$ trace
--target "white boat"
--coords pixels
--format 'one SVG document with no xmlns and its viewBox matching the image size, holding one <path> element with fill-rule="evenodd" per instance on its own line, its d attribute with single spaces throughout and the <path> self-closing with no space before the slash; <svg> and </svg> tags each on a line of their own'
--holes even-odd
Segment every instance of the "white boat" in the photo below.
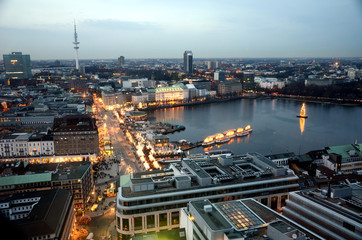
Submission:
<svg viewBox="0 0 362 240">
<path fill-rule="evenodd" d="M 215 138 L 215 142 L 218 143 L 224 143 L 230 141 L 230 137 L 223 135 L 225 134 L 219 133 Z"/>
<path fill-rule="evenodd" d="M 215 142 L 214 136 L 209 136 L 206 138 L 205 139 L 202 144 L 202 146 L 208 146 L 214 144 Z"/>
<path fill-rule="evenodd" d="M 250 125 L 247 125 L 244 130 L 248 132 L 249 133 L 253 131 L 253 130 Z"/>
<path fill-rule="evenodd" d="M 245 136 L 249 134 L 249 132 L 244 130 L 243 128 L 238 128 L 236 132 L 236 136 L 240 137 Z"/>
</svg>

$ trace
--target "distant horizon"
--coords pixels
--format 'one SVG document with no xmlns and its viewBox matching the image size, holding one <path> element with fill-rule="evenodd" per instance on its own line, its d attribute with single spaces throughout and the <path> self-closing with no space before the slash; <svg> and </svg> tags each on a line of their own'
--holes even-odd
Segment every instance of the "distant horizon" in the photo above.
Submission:
<svg viewBox="0 0 362 240">
<path fill-rule="evenodd" d="M 74 43 L 74 21 L 76 22 L 79 45 L 79 59 L 112 59 L 122 55 L 129 59 L 162 59 L 181 58 L 184 50 L 192 50 L 195 58 L 254 58 L 342 58 L 362 56 L 362 0 L 330 0 L 326 1 L 304 0 L 245 0 L 241 1 L 237 0 L 220 1 L 214 0 L 183 0 L 182 5 L 178 2 L 158 0 L 149 1 L 145 0 L 129 1 L 108 0 L 104 1 L 90 1 L 80 0 L 75 2 L 69 0 L 57 1 L 35 0 L 30 2 L 25 0 L 2 0 L 0 4 L 0 37 L 1 54 L 6 54 L 19 49 L 25 54 L 30 54 L 34 60 L 53 59 L 71 59 L 75 58 Z"/>
<path fill-rule="evenodd" d="M 231 59 L 235 60 L 239 59 L 241 60 L 256 59 L 280 59 L 297 60 L 318 59 L 325 60 L 332 59 L 330 60 L 337 59 L 347 59 L 362 60 L 362 57 L 209 57 L 211 58 L 205 57 L 199 57 L 195 58 L 194 56 L 193 60 L 195 61 L 208 60 L 226 60 Z M 183 57 L 177 58 L 158 58 L 154 57 L 142 58 L 128 58 L 125 56 L 125 61 L 130 60 L 179 60 L 183 61 Z M 31 61 L 75 61 L 75 59 L 62 59 L 58 58 L 52 59 L 32 59 L 30 54 L 23 53 L 23 55 L 30 55 Z M 117 57 L 115 58 L 95 58 L 81 59 L 80 57 L 79 61 L 103 60 L 116 60 L 119 58 Z M 3 54 L 6 55 L 8 54 Z"/>
</svg>

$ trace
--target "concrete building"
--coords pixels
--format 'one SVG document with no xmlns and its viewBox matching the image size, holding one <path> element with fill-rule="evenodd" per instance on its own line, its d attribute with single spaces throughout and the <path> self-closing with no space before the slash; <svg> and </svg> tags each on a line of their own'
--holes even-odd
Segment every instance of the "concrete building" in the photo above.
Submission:
<svg viewBox="0 0 362 240">
<path fill-rule="evenodd" d="M 3 157 L 0 160 L 2 162 L 9 162 L 9 163 L 22 161 L 20 162 L 28 162 L 34 164 L 55 163 L 70 162 L 89 161 L 92 163 L 96 162 L 97 158 L 96 154 L 92 153 L 94 154 L 78 154 L 56 155 L 40 155 L 36 156 L 32 155 L 25 156 Z"/>
<path fill-rule="evenodd" d="M 189 91 L 187 87 L 186 87 L 182 84 L 177 84 L 179 85 L 174 85 L 170 87 L 166 87 L 156 88 L 155 99 L 156 102 L 166 102 L 164 103 L 171 102 L 181 102 L 188 101 L 189 97 Z"/>
<path fill-rule="evenodd" d="M 241 94 L 243 90 L 242 85 L 240 82 L 236 82 L 237 81 L 233 82 L 223 82 L 218 85 L 218 94 L 222 96 L 233 95 L 237 95 Z"/>
<path fill-rule="evenodd" d="M 98 130 L 95 121 L 95 119 L 88 115 L 69 115 L 62 118 L 54 118 L 54 125 L 52 130 L 54 142 L 54 151 L 56 155 L 73 154 L 90 154 L 92 153 L 99 154 L 99 147 Z"/>
<path fill-rule="evenodd" d="M 84 208 L 88 197 L 94 187 L 92 171 L 92 166 L 90 162 L 55 163 L 43 164 L 29 164 L 26 162 L 19 162 L 17 163 L 2 163 L 0 170 L 0 195 L 16 194 L 16 193 L 37 191 L 55 189 L 67 189 L 72 191 L 75 208 Z"/>
<path fill-rule="evenodd" d="M 240 200 L 230 201 L 225 202 L 213 203 L 208 200 L 200 200 L 190 201 L 187 207 L 181 209 L 180 228 L 184 228 L 186 232 L 186 239 L 215 240 L 261 239 L 284 240 L 288 240 L 297 239 L 301 240 L 310 239 L 323 239 L 323 238 L 303 227 L 291 220 L 267 207 L 254 199 L 244 199 Z"/>
<path fill-rule="evenodd" d="M 285 87 L 285 82 L 283 81 L 281 81 L 276 78 L 265 78 L 255 77 L 255 81 L 259 86 L 259 87 L 267 89 L 277 88 L 280 89 Z"/>
<path fill-rule="evenodd" d="M 353 144 L 344 145 L 336 146 L 331 146 L 320 150 L 316 150 L 308 153 L 307 154 L 316 164 L 321 165 L 331 170 L 335 173 L 340 172 L 347 174 L 353 173 L 355 172 L 362 171 L 362 144 Z"/>
<path fill-rule="evenodd" d="M 245 72 L 243 73 L 242 84 L 243 88 L 243 92 L 250 93 L 255 91 L 255 85 L 256 85 L 254 81 L 255 75 L 253 72 Z"/>
<path fill-rule="evenodd" d="M 193 72 L 193 55 L 192 51 L 185 51 L 184 54 L 184 58 L 183 56 L 184 61 L 184 65 L 183 66 L 184 72 L 188 74 L 192 74 Z"/>
<path fill-rule="evenodd" d="M 0 141 L 0 157 L 5 158 L 18 157 L 31 156 L 50 155 L 54 155 L 54 145 L 53 138 L 51 135 L 43 133 L 44 134 L 38 133 L 27 133 L 14 133 L 1 136 Z"/>
<path fill-rule="evenodd" d="M 186 84 L 186 88 L 187 87 L 189 91 L 188 95 L 189 93 L 189 99 L 191 100 L 197 97 L 197 90 L 193 84 Z"/>
<path fill-rule="evenodd" d="M 123 92 L 118 92 L 102 91 L 102 100 L 103 104 L 106 109 L 108 108 L 115 107 L 118 105 L 120 105 L 119 106 L 124 104 L 127 102 L 127 98 Z"/>
<path fill-rule="evenodd" d="M 223 81 L 225 81 L 225 72 L 221 71 L 217 71 L 215 72 L 214 73 L 214 80 Z"/>
<path fill-rule="evenodd" d="M 125 57 L 124 56 L 120 56 L 118 59 L 118 66 L 120 66 L 124 65 L 125 61 Z"/>
<path fill-rule="evenodd" d="M 294 158 L 296 156 L 293 152 L 290 152 L 286 153 L 275 154 L 264 156 L 267 158 L 271 160 L 278 166 L 285 166 L 287 167 L 289 163 L 289 159 Z"/>
<path fill-rule="evenodd" d="M 137 93 L 133 95 L 132 96 L 132 102 L 134 105 L 138 105 L 140 103 L 147 103 L 149 98 L 147 91 L 146 93 Z"/>
<path fill-rule="evenodd" d="M 307 191 L 290 193 L 289 200 L 287 200 L 286 205 L 283 209 L 283 214 L 288 217 L 318 234 L 327 239 L 361 239 L 362 233 L 362 220 L 361 216 L 362 194 L 362 188 L 359 182 L 355 184 L 347 185 L 335 185 L 330 187 L 330 189 L 319 190 L 319 189 Z"/>
<path fill-rule="evenodd" d="M 274 209 L 281 209 L 288 197 L 288 192 L 299 189 L 298 178 L 293 172 L 278 166 L 270 160 L 257 153 L 228 157 L 224 155 L 214 156 L 195 159 L 191 158 L 171 165 L 170 170 L 134 173 L 128 184 L 122 184 L 118 191 L 117 200 L 116 222 L 117 230 L 125 239 L 135 234 L 179 228 L 180 208 L 185 207 L 189 201 L 207 199 L 213 202 L 225 201 L 253 197 L 262 203 Z"/>
<path fill-rule="evenodd" d="M 328 154 L 324 159 L 323 157 L 323 162 L 324 166 L 336 172 L 340 171 L 344 173 L 351 173 L 359 171 L 362 171 L 362 144 L 351 144 L 347 145 L 334 146 L 326 147 L 325 149 Z"/>
<path fill-rule="evenodd" d="M 4 64 L 5 68 L 5 75 L 6 79 L 31 79 L 32 77 L 31 70 L 31 66 L 30 55 L 24 55 L 20 52 L 11 52 L 13 53 L 7 55 L 3 55 Z"/>
<path fill-rule="evenodd" d="M 208 61 L 206 62 L 207 64 L 207 69 L 215 69 L 216 67 L 216 62 L 214 61 Z"/>
<path fill-rule="evenodd" d="M 148 78 L 142 78 L 140 79 L 134 79 L 122 80 L 122 87 L 125 89 L 144 88 L 155 88 L 156 84 L 157 83 L 153 80 L 148 80 Z"/>
<path fill-rule="evenodd" d="M 75 220 L 73 200 L 71 192 L 68 190 L 59 189 L 55 190 L 32 192 L 27 192 L 10 195 L 5 195 L 0 197 L 0 214 L 7 220 L 6 224 L 2 223 L 2 236 L 11 236 L 11 239 L 25 239 L 29 240 L 48 239 L 53 239 L 66 240 L 72 238 L 73 225 Z M 16 230 L 15 232 L 11 230 Z"/>
</svg>

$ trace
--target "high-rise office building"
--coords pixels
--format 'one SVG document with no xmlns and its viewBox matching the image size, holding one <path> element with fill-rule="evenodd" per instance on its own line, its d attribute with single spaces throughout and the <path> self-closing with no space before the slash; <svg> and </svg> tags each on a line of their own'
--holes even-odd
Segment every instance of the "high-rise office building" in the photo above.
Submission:
<svg viewBox="0 0 362 240">
<path fill-rule="evenodd" d="M 254 73 L 250 72 L 244 72 L 243 76 L 242 81 L 243 92 L 253 92 L 255 91 L 255 87 L 256 85 L 254 81 L 254 77 L 255 77 Z"/>
<path fill-rule="evenodd" d="M 5 68 L 5 75 L 7 79 L 29 79 L 32 77 L 31 70 L 31 66 L 30 55 L 24 55 L 20 52 L 11 52 L 13 53 L 7 55 L 3 55 L 4 64 Z"/>
<path fill-rule="evenodd" d="M 118 66 L 120 66 L 124 65 L 125 59 L 125 57 L 124 56 L 120 56 L 118 59 Z"/>
<path fill-rule="evenodd" d="M 225 81 L 225 72 L 221 71 L 218 71 L 214 72 L 214 80 Z"/>
<path fill-rule="evenodd" d="M 193 72 L 193 56 L 192 51 L 185 51 L 184 54 L 184 72 L 188 74 L 192 74 Z"/>
</svg>

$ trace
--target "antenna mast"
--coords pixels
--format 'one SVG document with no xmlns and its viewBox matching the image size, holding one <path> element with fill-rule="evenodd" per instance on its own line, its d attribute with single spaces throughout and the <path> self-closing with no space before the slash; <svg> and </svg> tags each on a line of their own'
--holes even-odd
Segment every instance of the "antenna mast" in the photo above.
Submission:
<svg viewBox="0 0 362 240">
<path fill-rule="evenodd" d="M 81 42 L 78 42 L 77 37 L 76 24 L 74 20 L 74 40 L 73 44 L 75 45 L 74 48 L 76 52 L 76 60 L 75 58 L 76 64 L 76 70 L 79 70 L 79 65 L 78 52 L 79 46 L 77 45 Z"/>
</svg>

